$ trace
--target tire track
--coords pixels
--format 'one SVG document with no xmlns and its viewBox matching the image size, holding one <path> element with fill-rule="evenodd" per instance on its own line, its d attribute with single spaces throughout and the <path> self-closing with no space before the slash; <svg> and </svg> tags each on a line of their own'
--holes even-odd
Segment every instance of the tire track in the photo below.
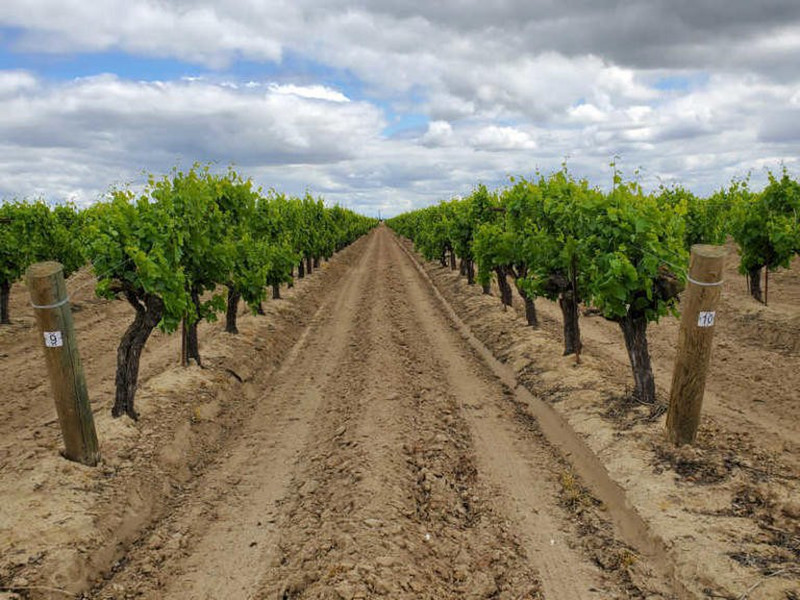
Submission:
<svg viewBox="0 0 800 600">
<path fill-rule="evenodd" d="M 485 366 L 487 380 L 504 384 L 506 397 L 514 398 L 532 414 L 549 443 L 539 447 L 525 442 L 526 431 L 508 426 L 515 419 L 509 401 L 494 404 L 495 415 L 474 414 L 470 420 L 479 446 L 484 445 L 479 454 L 486 461 L 485 472 L 502 489 L 512 492 L 508 511 L 526 516 L 527 546 L 541 555 L 545 591 L 559 597 L 580 597 L 596 588 L 596 574 L 584 565 L 575 550 L 556 548 L 555 538 L 550 538 L 551 551 L 543 551 L 547 546 L 547 534 L 560 530 L 557 511 L 536 511 L 540 502 L 558 504 L 551 488 L 541 483 L 541 466 L 549 463 L 551 472 L 562 468 L 556 458 L 547 458 L 549 444 L 568 457 L 569 463 L 588 484 L 606 508 L 619 536 L 651 564 L 638 566 L 645 571 L 644 592 L 662 593 L 688 599 L 695 597 L 674 577 L 674 567 L 661 543 L 653 538 L 643 520 L 628 504 L 622 491 L 608 476 L 598 459 L 554 411 L 517 383 L 510 368 L 500 363 L 459 318 L 414 259 L 397 241 L 395 247 L 403 255 L 410 290 L 416 290 L 418 303 L 431 331 L 436 331 L 439 314 L 452 323 L 453 337 L 464 337 Z M 483 410 L 487 395 L 475 392 L 480 389 L 480 379 L 468 380 L 463 367 L 452 361 L 448 365 L 450 384 L 466 398 L 465 408 Z M 450 357 L 454 355 L 441 348 L 440 355 Z M 630 586 L 629 578 L 624 574 L 622 585 Z M 432 339 L 442 339 L 434 333 Z"/>
<path fill-rule="evenodd" d="M 281 499 L 285 496 L 296 461 L 306 444 L 311 422 L 325 397 L 322 391 L 346 349 L 345 341 L 356 321 L 351 315 L 361 280 L 368 274 L 365 265 L 372 251 L 371 246 L 337 283 L 329 298 L 321 304 L 303 333 L 261 394 L 261 401 L 236 442 L 229 446 L 224 456 L 194 487 L 198 495 L 185 497 L 185 503 L 168 523 L 156 528 L 143 548 L 125 558 L 131 566 L 97 592 L 97 597 L 111 598 L 127 587 L 135 585 L 139 596 L 162 599 L 249 598 L 258 586 L 265 564 L 270 564 L 277 552 L 277 524 Z M 159 563 L 163 576 L 152 578 L 152 566 L 142 573 L 140 567 Z"/>
<path fill-rule="evenodd" d="M 266 574 L 259 598 L 486 598 L 491 597 L 540 598 L 537 577 L 517 543 L 486 505 L 488 497 L 476 481 L 471 442 L 452 397 L 438 392 L 433 384 L 440 367 L 421 341 L 413 316 L 416 309 L 405 292 L 390 251 L 393 241 L 382 231 L 375 238 L 379 249 L 356 312 L 361 316 L 361 327 L 350 334 L 349 351 L 326 392 L 331 401 L 313 426 L 316 443 L 305 451 L 282 520 L 281 556 Z"/>
</svg>

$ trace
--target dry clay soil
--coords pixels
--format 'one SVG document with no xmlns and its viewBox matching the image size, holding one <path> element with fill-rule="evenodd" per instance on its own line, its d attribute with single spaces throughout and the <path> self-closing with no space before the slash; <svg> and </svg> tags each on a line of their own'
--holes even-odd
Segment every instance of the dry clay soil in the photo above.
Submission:
<svg viewBox="0 0 800 600">
<path fill-rule="evenodd" d="M 382 226 L 265 305 L 266 316 L 240 315 L 240 335 L 227 335 L 217 323 L 200 328 L 204 366 L 178 367 L 179 337 L 154 334 L 145 351 L 137 400 L 141 420 L 110 419 L 116 345 L 133 312 L 122 303 L 94 299 L 90 274 L 80 272 L 69 281 L 78 338 L 104 458 L 98 469 L 80 466 L 58 457 L 60 441 L 38 337 L 23 285 L 12 289 L 12 326 L 0 329 L 0 598 L 480 598 L 517 599 L 708 598 L 797 600 L 800 596 L 800 522 L 798 450 L 798 280 L 789 274 L 771 281 L 774 306 L 755 310 L 731 289 L 728 325 L 718 333 L 723 351 L 715 355 L 716 380 L 710 387 L 712 414 L 704 423 L 699 447 L 676 450 L 663 443 L 663 415 L 654 407 L 637 406 L 623 395 L 630 376 L 612 327 L 597 319 L 584 319 L 585 352 L 581 366 L 560 355 L 556 307 L 538 302 L 543 328 L 535 331 L 447 269 L 420 262 L 409 245 Z M 651 333 L 659 385 L 664 387 L 675 323 L 663 323 Z"/>
</svg>

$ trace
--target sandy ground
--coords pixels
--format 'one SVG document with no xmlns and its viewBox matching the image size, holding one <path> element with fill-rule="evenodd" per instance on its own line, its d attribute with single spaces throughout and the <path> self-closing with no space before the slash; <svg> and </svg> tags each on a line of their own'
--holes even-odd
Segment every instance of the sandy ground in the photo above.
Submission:
<svg viewBox="0 0 800 600">
<path fill-rule="evenodd" d="M 677 452 L 662 442 L 663 416 L 624 400 L 628 371 L 619 333 L 599 318 L 582 319 L 586 349 L 581 367 L 561 356 L 556 307 L 538 302 L 545 326 L 537 332 L 523 326 L 520 316 L 439 266 L 421 263 L 386 228 L 380 228 L 286 291 L 284 300 L 266 302 L 266 316 L 242 315 L 238 337 L 225 334 L 220 323 L 200 328 L 205 369 L 178 367 L 179 337 L 155 335 L 145 350 L 138 401 L 142 420 L 110 419 L 116 344 L 132 313 L 123 303 L 93 299 L 91 276 L 81 272 L 69 281 L 79 342 L 100 437 L 103 463 L 93 470 L 59 458 L 60 439 L 26 292 L 21 284 L 12 289 L 12 326 L 0 329 L 0 378 L 3 383 L 0 462 L 0 597 L 65 598 L 477 598 L 522 599 L 705 598 L 798 599 L 798 538 L 798 306 L 800 283 L 794 273 L 772 278 L 770 307 L 758 307 L 729 287 L 744 286 L 731 271 L 724 306 L 729 318 L 720 323 L 701 445 Z M 651 332 L 660 387 L 668 386 L 676 324 L 666 320 Z"/>
<path fill-rule="evenodd" d="M 478 286 L 468 286 L 456 273 L 432 263 L 425 264 L 426 272 L 475 335 L 499 358 L 512 367 L 517 379 L 556 409 L 591 448 L 613 480 L 624 490 L 626 499 L 647 524 L 652 535 L 666 547 L 678 577 L 698 598 L 794 599 L 800 596 L 800 313 L 800 264 L 770 277 L 770 306 L 764 307 L 747 296 L 744 278 L 737 274 L 735 254 L 729 259 L 704 404 L 704 418 L 696 448 L 675 449 L 664 441 L 664 406 L 644 407 L 627 396 L 633 384 L 619 326 L 595 316 L 581 318 L 584 349 L 579 367 L 573 357 L 561 357 L 561 313 L 556 304 L 537 298 L 541 330 L 525 327 L 522 303 L 516 295 L 514 310 L 503 311 L 495 290 L 492 296 L 482 295 Z M 667 402 L 678 333 L 678 319 L 666 318 L 648 331 L 660 399 Z"/>
</svg>

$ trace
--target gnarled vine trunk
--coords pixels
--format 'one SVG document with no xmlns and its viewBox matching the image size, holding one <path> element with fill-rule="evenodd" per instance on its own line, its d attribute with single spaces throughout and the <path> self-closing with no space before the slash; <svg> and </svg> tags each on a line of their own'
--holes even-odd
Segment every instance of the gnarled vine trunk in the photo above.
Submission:
<svg viewBox="0 0 800 600">
<path fill-rule="evenodd" d="M 491 293 L 491 281 L 487 281 L 487 282 L 482 283 L 482 293 L 486 295 L 490 295 Z"/>
<path fill-rule="evenodd" d="M 272 286 L 272 298 L 275 299 L 279 299 L 281 298 L 280 291 L 280 284 L 278 283 L 273 283 Z"/>
<path fill-rule="evenodd" d="M 304 259 L 301 258 L 298 267 L 298 278 L 300 279 L 304 278 L 305 274 L 305 263 Z"/>
<path fill-rule="evenodd" d="M 647 404 L 654 404 L 656 399 L 654 378 L 650 358 L 646 334 L 647 320 L 644 315 L 634 315 L 628 314 L 619 321 L 624 337 L 627 350 L 633 373 L 635 385 L 634 396 L 641 402 Z"/>
<path fill-rule="evenodd" d="M 237 314 L 238 306 L 241 295 L 239 291 L 233 286 L 229 287 L 227 299 L 226 322 L 226 326 L 225 331 L 232 334 L 237 334 L 239 333 L 237 325 Z"/>
<path fill-rule="evenodd" d="M 466 263 L 466 267 L 467 282 L 470 286 L 475 283 L 475 265 L 473 260 L 467 258 Z"/>
<path fill-rule="evenodd" d="M 503 266 L 504 272 L 513 276 L 515 286 L 524 303 L 526 322 L 530 327 L 538 328 L 538 318 L 535 307 L 534 301 L 534 297 L 528 294 L 520 283 L 527 275 L 528 270 L 526 265 L 522 264 Z M 508 305 L 510 306 L 512 302 L 510 286 L 509 285 L 508 298 Z"/>
<path fill-rule="evenodd" d="M 306 259 L 306 271 L 309 276 L 313 273 L 313 259 L 311 256 L 307 256 Z"/>
<path fill-rule="evenodd" d="M 182 366 L 188 366 L 190 359 L 195 359 L 197 366 L 202 366 L 199 350 L 198 335 L 198 326 L 200 318 L 200 303 L 199 292 L 194 289 L 191 292 L 192 301 L 195 311 L 195 319 L 191 324 L 187 324 L 186 320 L 184 317 L 182 330 L 183 336 L 183 349 Z"/>
<path fill-rule="evenodd" d="M 507 278 L 507 269 L 503 266 L 496 266 L 494 269 L 498 281 L 498 285 L 500 292 L 501 301 L 504 306 L 512 306 L 512 290 Z"/>
<path fill-rule="evenodd" d="M 515 281 L 515 286 L 524 303 L 526 320 L 528 325 L 535 328 L 538 328 L 538 318 L 535 307 L 534 300 L 519 284 L 519 277 Z"/>
<path fill-rule="evenodd" d="M 9 308 L 10 290 L 11 286 L 10 282 L 5 281 L 0 284 L 0 324 L 10 324 Z"/>
<path fill-rule="evenodd" d="M 112 416 L 116 418 L 126 414 L 135 421 L 139 418 L 134 408 L 135 393 L 137 386 L 140 360 L 142 351 L 153 330 L 161 319 L 164 309 L 163 302 L 156 296 L 146 295 L 141 299 L 131 292 L 125 292 L 126 298 L 136 311 L 135 318 L 124 334 L 120 342 L 117 353 L 117 365 L 115 383 L 115 399 L 112 409 Z"/>
<path fill-rule="evenodd" d="M 763 303 L 764 301 L 761 285 L 761 279 L 762 267 L 756 267 L 748 270 L 749 281 L 749 291 L 752 297 L 758 301 Z"/>
<path fill-rule="evenodd" d="M 558 302 L 562 312 L 564 341 L 564 356 L 579 353 L 582 347 L 579 324 L 578 303 L 573 290 L 569 289 L 562 292 L 559 297 Z"/>
<path fill-rule="evenodd" d="M 313 266 L 316 270 L 317 269 L 321 266 L 320 265 L 321 260 L 319 256 L 315 256 L 313 259 Z"/>
<path fill-rule="evenodd" d="M 455 253 L 452 248 L 449 248 L 449 253 L 450 269 L 452 270 L 456 270 L 457 266 L 456 256 Z"/>
</svg>

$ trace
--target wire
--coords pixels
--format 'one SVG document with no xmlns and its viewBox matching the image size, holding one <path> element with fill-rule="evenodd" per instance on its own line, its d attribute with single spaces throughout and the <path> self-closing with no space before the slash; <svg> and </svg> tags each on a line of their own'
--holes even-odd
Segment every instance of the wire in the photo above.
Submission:
<svg viewBox="0 0 800 600">
<path fill-rule="evenodd" d="M 660 261 L 676 270 L 676 273 L 682 275 L 688 279 L 688 270 L 686 267 L 674 263 L 665 259 L 661 256 L 657 255 L 642 247 L 632 244 L 631 243 L 631 247 L 635 248 L 641 252 L 659 260 Z M 680 256 L 666 250 L 666 252 L 677 258 Z"/>
<path fill-rule="evenodd" d="M 95 279 L 99 280 L 105 277 L 111 273 L 116 270 L 127 262 L 132 260 L 130 256 L 126 256 L 125 258 L 113 266 L 103 272 L 98 274 L 96 272 L 94 275 Z M 90 280 L 85 283 L 76 287 L 72 291 L 73 296 L 79 291 L 84 289 L 90 285 L 93 285 L 97 282 Z M 93 259 L 89 259 L 89 263 L 93 263 Z"/>
</svg>

